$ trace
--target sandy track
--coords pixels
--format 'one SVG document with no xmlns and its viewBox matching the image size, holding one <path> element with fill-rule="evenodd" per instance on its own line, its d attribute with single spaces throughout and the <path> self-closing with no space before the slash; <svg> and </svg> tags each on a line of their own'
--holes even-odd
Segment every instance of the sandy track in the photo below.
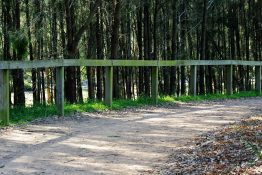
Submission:
<svg viewBox="0 0 262 175">
<path fill-rule="evenodd" d="M 44 120 L 40 122 L 23 127 L 11 129 L 0 134 L 0 174 L 8 175 L 23 174 L 58 174 L 66 174 L 70 175 L 74 174 L 93 175 L 91 174 L 123 175 L 150 174 L 155 166 L 160 166 L 167 160 L 167 156 L 172 153 L 172 150 L 183 147 L 194 137 L 228 123 L 240 120 L 241 118 L 262 113 L 262 98 L 254 98 L 243 100 L 231 100 L 219 102 L 211 102 L 187 104 L 181 104 L 177 106 L 173 106 L 154 108 L 122 111 L 98 114 L 82 114 L 82 116 L 75 116 L 70 118 L 60 119 L 53 118 Z"/>
</svg>

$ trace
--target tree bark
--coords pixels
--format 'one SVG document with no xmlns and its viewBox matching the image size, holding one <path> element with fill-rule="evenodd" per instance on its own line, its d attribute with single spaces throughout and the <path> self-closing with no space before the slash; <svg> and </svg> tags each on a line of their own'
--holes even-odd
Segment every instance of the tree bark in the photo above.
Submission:
<svg viewBox="0 0 262 175">
<path fill-rule="evenodd" d="M 206 35 L 207 19 L 207 0 L 203 0 L 203 9 L 202 24 L 201 41 L 201 45 L 200 60 L 205 60 L 206 58 Z M 200 83 L 199 81 L 200 87 L 200 94 L 203 95 L 205 94 L 205 78 L 204 80 L 205 74 L 205 68 L 204 66 L 200 66 Z"/>
<path fill-rule="evenodd" d="M 17 106 L 25 106 L 25 101 L 24 76 L 24 71 L 19 69 L 20 70 L 13 70 L 12 72 L 13 78 L 14 96 L 14 105 Z M 14 29 L 17 31 L 15 32 L 20 32 L 20 1 L 16 1 L 14 5 L 14 14 L 13 18 L 14 22 Z M 18 49 L 14 50 L 14 55 L 13 59 L 16 60 L 22 60 L 23 53 L 20 52 L 21 48 L 16 48 Z M 20 42 L 19 40 L 18 42 Z"/>
<path fill-rule="evenodd" d="M 114 0 L 114 5 L 113 22 L 112 30 L 111 43 L 111 59 L 117 59 L 118 57 L 119 38 L 120 17 L 121 1 L 119 0 Z M 117 66 L 115 69 L 114 67 L 114 71 L 113 84 L 114 84 L 113 91 L 113 98 L 118 98 L 120 97 L 119 80 L 119 69 Z"/>
</svg>

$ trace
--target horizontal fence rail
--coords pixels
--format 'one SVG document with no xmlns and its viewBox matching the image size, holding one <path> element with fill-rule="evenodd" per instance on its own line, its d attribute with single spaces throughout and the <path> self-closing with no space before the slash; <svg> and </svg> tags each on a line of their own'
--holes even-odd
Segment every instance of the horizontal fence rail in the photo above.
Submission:
<svg viewBox="0 0 262 175">
<path fill-rule="evenodd" d="M 78 59 L 57 59 L 55 60 L 46 60 L 24 61 L 0 61 L 0 123 L 5 125 L 9 124 L 9 108 L 10 97 L 9 80 L 10 70 L 19 69 L 53 68 L 57 69 L 56 70 L 56 106 L 58 115 L 63 116 L 64 114 L 64 67 L 77 67 L 81 66 L 90 67 L 105 67 L 105 96 L 104 101 L 107 106 L 112 107 L 113 95 L 113 71 L 114 67 L 152 67 L 151 80 L 151 96 L 156 105 L 158 101 L 159 67 L 167 67 L 186 66 L 190 66 L 190 80 L 189 93 L 192 95 L 197 95 L 197 70 L 198 66 L 225 66 L 225 85 L 227 94 L 233 94 L 232 81 L 233 83 L 233 66 L 251 66 L 255 67 L 255 71 L 256 91 L 261 94 L 261 71 L 262 61 L 253 61 L 231 60 L 100 60 Z"/>
<path fill-rule="evenodd" d="M 253 61 L 231 60 L 98 60 L 78 59 L 59 59 L 55 60 L 46 60 L 24 61 L 0 61 L 0 70 L 9 69 L 9 70 L 16 69 L 22 69 L 45 68 L 65 67 L 76 66 L 88 66 L 92 67 L 100 66 L 105 67 L 109 66 L 116 67 L 161 67 L 184 66 L 202 66 L 200 65 L 206 66 L 210 65 L 211 66 L 219 66 L 232 65 L 255 66 L 262 66 L 262 61 Z"/>
</svg>

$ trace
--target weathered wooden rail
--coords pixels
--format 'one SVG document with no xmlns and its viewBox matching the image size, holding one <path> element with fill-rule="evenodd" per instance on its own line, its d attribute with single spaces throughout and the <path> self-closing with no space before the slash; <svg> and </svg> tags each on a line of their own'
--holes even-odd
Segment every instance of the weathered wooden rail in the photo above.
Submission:
<svg viewBox="0 0 262 175">
<path fill-rule="evenodd" d="M 9 104 L 10 100 L 9 91 L 9 71 L 16 69 L 50 68 L 56 68 L 56 101 L 57 113 L 62 116 L 64 115 L 64 67 L 77 66 L 88 66 L 93 67 L 100 66 L 105 67 L 105 104 L 111 107 L 113 98 L 113 67 L 152 67 L 152 82 L 151 89 L 152 93 L 151 95 L 155 103 L 157 103 L 158 95 L 158 73 L 159 67 L 167 67 L 186 66 L 190 66 L 191 74 L 189 91 L 191 95 L 196 95 L 197 79 L 197 66 L 226 66 L 226 90 L 227 94 L 232 94 L 233 92 L 232 84 L 233 80 L 233 66 L 243 65 L 244 66 L 255 66 L 256 78 L 256 89 L 258 93 L 261 93 L 261 71 L 262 61 L 252 61 L 230 60 L 173 60 L 169 61 L 159 60 L 92 60 L 82 59 L 78 60 L 74 59 L 57 59 L 55 60 L 46 60 L 24 61 L 0 61 L 0 120 L 3 124 L 8 125 L 9 121 Z"/>
</svg>

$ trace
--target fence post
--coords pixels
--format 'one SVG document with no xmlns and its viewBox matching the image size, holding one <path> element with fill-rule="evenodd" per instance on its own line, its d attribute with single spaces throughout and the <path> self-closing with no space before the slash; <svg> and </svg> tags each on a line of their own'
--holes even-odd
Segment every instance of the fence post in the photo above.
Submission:
<svg viewBox="0 0 262 175">
<path fill-rule="evenodd" d="M 227 65 L 226 68 L 226 91 L 227 95 L 232 95 L 233 93 L 233 65 Z"/>
<path fill-rule="evenodd" d="M 64 116 L 64 67 L 57 67 L 56 70 L 56 104 L 57 112 L 59 116 Z"/>
<path fill-rule="evenodd" d="M 9 86 L 9 70 L 0 70 L 0 124 L 5 125 L 9 125 L 9 105 L 10 101 Z"/>
<path fill-rule="evenodd" d="M 190 75 L 190 95 L 196 96 L 197 94 L 197 67 L 198 66 L 195 65 L 191 66 Z"/>
<path fill-rule="evenodd" d="M 255 68 L 256 74 L 255 80 L 256 78 L 255 82 L 256 80 L 256 92 L 259 94 L 261 94 L 261 66 L 256 66 Z"/>
<path fill-rule="evenodd" d="M 113 67 L 111 66 L 107 67 L 105 69 L 105 104 L 111 108 L 112 107 L 113 99 Z"/>
<path fill-rule="evenodd" d="M 152 67 L 152 80 L 151 89 L 152 97 L 154 104 L 157 104 L 158 102 L 158 94 L 159 96 L 158 91 L 158 83 L 159 85 L 158 80 L 158 76 L 159 68 L 157 67 Z"/>
</svg>

